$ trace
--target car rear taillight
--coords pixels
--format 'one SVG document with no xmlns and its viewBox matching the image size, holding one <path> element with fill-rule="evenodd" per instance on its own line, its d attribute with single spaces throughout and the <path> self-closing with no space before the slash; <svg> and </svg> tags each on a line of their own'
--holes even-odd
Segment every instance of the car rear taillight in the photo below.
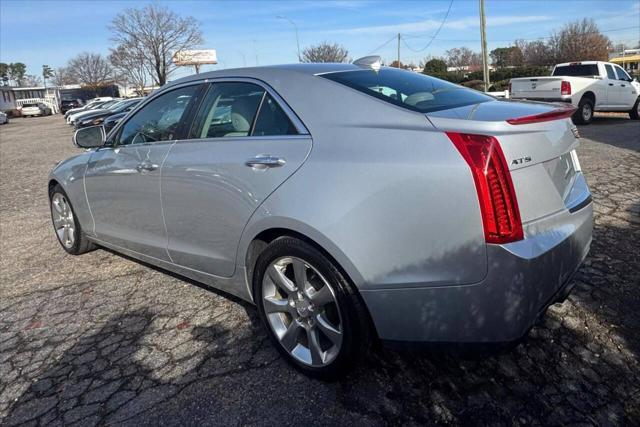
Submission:
<svg viewBox="0 0 640 427">
<path fill-rule="evenodd" d="M 561 84 L 561 95 L 571 95 L 571 85 L 569 81 L 562 81 Z"/>
<path fill-rule="evenodd" d="M 502 244 L 523 239 L 523 230 L 514 188 L 505 158 L 498 141 L 493 136 L 447 132 L 448 136 L 470 167 L 476 187 L 484 229 L 485 238 L 486 242 Z"/>
</svg>

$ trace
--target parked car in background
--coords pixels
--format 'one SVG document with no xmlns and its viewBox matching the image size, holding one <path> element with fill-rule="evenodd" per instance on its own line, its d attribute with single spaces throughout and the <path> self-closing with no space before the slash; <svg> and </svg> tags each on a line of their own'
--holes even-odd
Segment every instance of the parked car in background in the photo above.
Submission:
<svg viewBox="0 0 640 427">
<path fill-rule="evenodd" d="M 98 108 L 100 106 L 113 99 L 113 98 L 109 97 L 109 99 L 99 99 L 97 98 L 87 101 L 86 104 L 80 107 L 68 110 L 64 115 L 65 119 L 67 118 L 72 114 L 85 110 Z"/>
<path fill-rule="evenodd" d="M 632 119 L 640 119 L 640 83 L 634 79 L 621 67 L 612 63 L 597 61 L 583 61 L 559 64 L 554 67 L 551 76 L 516 78 L 510 80 L 509 89 L 511 99 L 524 99 L 549 102 L 564 102 L 572 104 L 577 109 L 573 117 L 574 124 L 588 124 L 592 122 L 594 111 L 611 112 L 628 112 Z"/>
<path fill-rule="evenodd" d="M 72 109 L 82 107 L 84 104 L 81 99 L 62 99 L 60 105 L 60 110 L 61 114 L 63 114 Z"/>
<path fill-rule="evenodd" d="M 563 301 L 574 283 L 570 279 L 588 253 L 592 235 L 593 211 L 591 196 L 575 151 L 579 141 L 570 118 L 574 108 L 548 104 L 502 100 L 419 73 L 382 67 L 378 58 L 365 58 L 353 64 L 300 64 L 217 71 L 190 76 L 167 84 L 125 117 L 107 136 L 100 125 L 77 130 L 73 141 L 86 151 L 55 166 L 48 184 L 54 231 L 64 251 L 76 255 L 91 250 L 97 244 L 178 273 L 253 302 L 273 344 L 297 369 L 314 376 L 333 376 L 367 353 L 372 336 L 392 345 L 423 343 L 504 343 L 522 338 L 552 303 Z"/>
<path fill-rule="evenodd" d="M 132 98 L 124 100 L 112 105 L 105 109 L 100 109 L 92 110 L 79 114 L 75 121 L 75 127 L 78 128 L 102 124 L 106 118 L 114 114 L 131 111 L 143 98 Z"/>
<path fill-rule="evenodd" d="M 121 113 L 117 113 L 107 117 L 102 124 L 105 130 L 105 134 L 108 134 L 120 121 L 121 120 L 129 114 L 129 112 L 123 112 Z"/>
<path fill-rule="evenodd" d="M 9 123 L 9 119 L 7 114 L 3 112 L 0 111 L 0 124 L 5 124 Z"/>
<path fill-rule="evenodd" d="M 88 110 L 99 110 L 97 109 L 103 110 L 108 108 L 116 104 L 122 100 L 120 99 L 114 99 L 107 101 L 100 101 L 94 104 L 94 106 Z M 69 115 L 67 116 L 66 120 L 68 125 L 74 125 L 77 118 L 88 112 L 83 110 Z"/>
<path fill-rule="evenodd" d="M 42 103 L 34 103 L 32 104 L 25 104 L 19 109 L 21 116 L 26 117 L 43 116 L 47 116 L 52 114 L 52 109 L 46 105 Z"/>
</svg>

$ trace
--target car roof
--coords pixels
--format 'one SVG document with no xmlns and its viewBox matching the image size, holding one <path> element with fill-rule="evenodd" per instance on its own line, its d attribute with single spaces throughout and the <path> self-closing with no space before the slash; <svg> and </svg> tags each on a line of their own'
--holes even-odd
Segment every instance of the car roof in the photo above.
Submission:
<svg viewBox="0 0 640 427">
<path fill-rule="evenodd" d="M 174 85 L 196 80 L 230 77 L 251 77 L 260 79 L 263 76 L 273 75 L 274 71 L 280 74 L 289 74 L 293 75 L 297 74 L 310 75 L 333 72 L 355 70 L 360 69 L 358 66 L 346 63 L 302 63 L 298 64 L 290 64 L 249 67 L 226 69 L 191 75 L 177 80 L 170 83 L 170 85 Z"/>
</svg>

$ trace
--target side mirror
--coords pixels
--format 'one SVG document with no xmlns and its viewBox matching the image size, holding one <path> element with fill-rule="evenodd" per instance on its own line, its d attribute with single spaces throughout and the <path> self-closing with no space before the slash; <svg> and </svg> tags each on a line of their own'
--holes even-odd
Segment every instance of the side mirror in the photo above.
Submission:
<svg viewBox="0 0 640 427">
<path fill-rule="evenodd" d="M 73 136 L 73 142 L 77 147 L 90 149 L 91 148 L 97 148 L 103 146 L 105 142 L 106 136 L 104 127 L 100 125 L 78 129 Z"/>
</svg>

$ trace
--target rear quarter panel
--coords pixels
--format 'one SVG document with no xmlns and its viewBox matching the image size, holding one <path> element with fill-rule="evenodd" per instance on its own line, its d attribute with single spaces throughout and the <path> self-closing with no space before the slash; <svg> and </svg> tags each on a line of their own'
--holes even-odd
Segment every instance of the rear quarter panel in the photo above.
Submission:
<svg viewBox="0 0 640 427">
<path fill-rule="evenodd" d="M 452 285 L 474 283 L 483 279 L 487 271 L 486 248 L 476 192 L 469 168 L 445 134 L 434 129 L 424 115 L 404 110 L 324 79 L 321 85 L 308 84 L 295 88 L 276 88 L 298 114 L 311 133 L 314 143 L 310 156 L 303 166 L 274 192 L 254 214 L 247 225 L 240 246 L 238 263 L 243 264 L 247 248 L 253 237 L 265 229 L 281 227 L 300 232 L 318 243 L 332 255 L 361 289 Z"/>
</svg>

